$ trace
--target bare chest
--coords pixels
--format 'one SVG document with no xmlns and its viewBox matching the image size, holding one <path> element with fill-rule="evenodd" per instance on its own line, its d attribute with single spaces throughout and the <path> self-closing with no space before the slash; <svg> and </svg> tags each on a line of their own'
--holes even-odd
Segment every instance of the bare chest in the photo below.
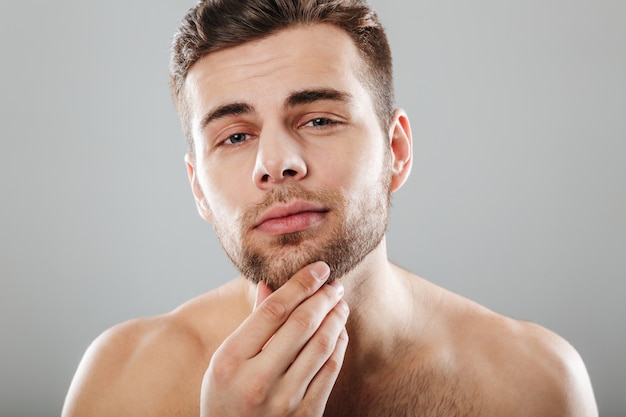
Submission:
<svg viewBox="0 0 626 417">
<path fill-rule="evenodd" d="M 375 417 L 454 417 L 461 416 L 468 417 L 484 415 L 484 408 L 481 403 L 482 396 L 478 395 L 479 389 L 472 382 L 471 376 L 463 373 L 454 373 L 449 370 L 427 369 L 405 369 L 404 372 L 378 379 L 372 378 L 366 381 L 355 381 L 342 387 L 336 387 L 326 409 L 324 417 L 343 417 L 352 416 Z"/>
</svg>

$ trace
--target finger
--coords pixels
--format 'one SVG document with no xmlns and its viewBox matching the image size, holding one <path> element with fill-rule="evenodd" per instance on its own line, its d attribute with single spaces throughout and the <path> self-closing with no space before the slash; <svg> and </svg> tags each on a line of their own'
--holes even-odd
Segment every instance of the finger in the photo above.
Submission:
<svg viewBox="0 0 626 417">
<path fill-rule="evenodd" d="M 323 365 L 319 372 L 315 376 L 309 385 L 304 395 L 302 405 L 305 409 L 313 411 L 312 415 L 321 415 L 324 411 L 326 404 L 339 375 L 344 361 L 345 355 L 349 340 L 345 326 L 341 331 L 338 338 L 333 353 Z"/>
<path fill-rule="evenodd" d="M 272 294 L 272 290 L 268 287 L 266 283 L 262 281 L 258 283 L 257 288 L 255 302 L 253 309 L 253 311 L 257 309 L 257 308 L 268 296 Z"/>
<path fill-rule="evenodd" d="M 337 356 L 337 345 L 346 342 L 345 326 L 349 312 L 348 305 L 341 299 L 327 316 L 318 330 L 311 338 L 301 350 L 287 372 L 285 379 L 287 386 L 301 386 L 303 391 L 300 395 L 305 395 L 305 390 L 322 371 L 326 368 L 326 382 L 330 381 L 334 375 L 330 370 L 336 370 L 338 374 L 339 369 L 335 369 L 334 365 L 340 365 L 336 368 L 340 368 L 341 362 L 336 363 L 336 360 L 344 356 Z M 331 358 L 335 355 L 334 359 Z"/>
<path fill-rule="evenodd" d="M 257 309 L 257 308 L 267 297 L 273 293 L 273 292 L 265 282 L 262 281 L 258 283 L 254 307 L 253 306 L 253 311 Z M 270 338 L 266 344 L 262 349 L 264 349 L 267 344 L 272 339 Z"/>
<path fill-rule="evenodd" d="M 323 286 L 312 296 L 300 305 L 296 309 L 267 345 L 262 354 L 268 364 L 283 363 L 286 367 L 292 363 L 314 335 L 321 330 L 320 327 L 332 310 L 336 307 L 344 292 L 341 282 L 336 281 L 331 284 Z M 337 326 L 336 338 L 340 329 L 346 321 Z M 332 350 L 331 348 L 324 359 L 328 358 Z M 334 345 L 334 341 L 329 341 L 328 345 Z M 321 336 L 326 337 L 328 331 Z"/>
<path fill-rule="evenodd" d="M 328 265 L 322 262 L 317 262 L 301 269 L 279 289 L 275 291 L 262 302 L 257 307 L 247 319 L 228 337 L 227 342 L 233 348 L 237 347 L 238 351 L 231 352 L 236 356 L 248 359 L 257 355 L 268 341 L 285 322 L 292 312 L 304 301 L 317 291 L 324 283 L 328 277 L 330 271 Z"/>
</svg>

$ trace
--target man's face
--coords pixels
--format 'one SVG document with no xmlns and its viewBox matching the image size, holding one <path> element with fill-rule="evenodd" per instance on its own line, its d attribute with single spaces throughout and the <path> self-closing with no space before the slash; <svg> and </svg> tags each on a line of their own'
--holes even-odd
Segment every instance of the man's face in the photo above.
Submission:
<svg viewBox="0 0 626 417">
<path fill-rule="evenodd" d="M 386 229 L 391 177 L 389 141 L 378 122 L 372 101 L 360 78 L 362 64 L 356 48 L 347 34 L 332 26 L 316 25 L 281 31 L 264 39 L 209 54 L 192 66 L 185 84 L 196 151 L 186 159 L 200 213 L 213 224 L 223 248 L 241 273 L 253 282 L 266 281 L 273 290 L 279 287 L 304 265 L 320 259 L 329 263 L 333 280 L 350 271 L 381 242 Z"/>
</svg>

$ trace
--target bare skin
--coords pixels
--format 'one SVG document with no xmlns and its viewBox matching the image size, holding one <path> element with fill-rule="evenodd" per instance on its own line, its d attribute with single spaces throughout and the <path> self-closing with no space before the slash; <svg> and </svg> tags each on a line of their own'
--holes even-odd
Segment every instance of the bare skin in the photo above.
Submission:
<svg viewBox="0 0 626 417">
<path fill-rule="evenodd" d="M 387 287 L 374 296 L 346 294 L 340 303 L 340 285 L 324 285 L 305 269 L 263 302 L 269 291 L 262 283 L 257 289 L 242 277 L 195 299 L 164 316 L 134 320 L 111 329 L 95 341 L 86 354 L 69 392 L 63 416 L 202 416 L 218 415 L 241 416 L 265 415 L 370 416 L 392 415 L 423 416 L 597 416 L 595 401 L 583 363 L 573 348 L 559 337 L 539 326 L 503 317 L 389 264 L 386 278 L 375 281 Z M 347 341 L 343 323 L 347 315 L 344 302 L 353 305 L 346 328 L 351 339 L 344 357 Z M 406 291 L 398 292 L 389 288 L 397 285 Z M 319 327 L 302 325 L 323 322 Z M 384 297 L 392 292 L 403 296 Z"/>
<path fill-rule="evenodd" d="M 276 291 L 242 277 L 188 302 L 167 315 L 134 320 L 112 328 L 99 337 L 86 352 L 70 388 L 63 411 L 64 417 L 77 416 L 447 416 L 598 416 L 589 378 L 581 358 L 567 342 L 540 326 L 507 318 L 436 286 L 388 262 L 385 238 L 347 273 L 328 285 L 329 269 L 323 259 L 308 259 L 318 246 L 328 241 L 341 222 L 350 222 L 355 212 L 365 221 L 370 210 L 362 196 L 377 196 L 383 175 L 389 175 L 389 194 L 400 188 L 411 172 L 411 131 L 405 112 L 397 110 L 386 133 L 380 129 L 369 94 L 358 76 L 359 56 L 349 38 L 335 27 L 317 25 L 278 32 L 268 38 L 209 54 L 192 67 L 187 82 L 196 150 L 186 158 L 188 174 L 200 216 L 214 224 L 226 252 L 235 259 L 243 246 L 262 251 L 281 265 L 302 267 L 271 282 Z M 342 205 L 304 201 L 275 204 L 246 223 L 243 211 L 261 201 L 266 194 L 289 184 L 315 192 L 322 189 L 339 190 L 345 198 Z M 280 244 L 276 236 L 304 231 L 312 232 L 299 247 Z M 326 96 L 318 100 L 292 100 L 301 92 L 337 92 L 338 99 Z M 205 116 L 236 102 L 238 110 L 213 119 Z"/>
</svg>

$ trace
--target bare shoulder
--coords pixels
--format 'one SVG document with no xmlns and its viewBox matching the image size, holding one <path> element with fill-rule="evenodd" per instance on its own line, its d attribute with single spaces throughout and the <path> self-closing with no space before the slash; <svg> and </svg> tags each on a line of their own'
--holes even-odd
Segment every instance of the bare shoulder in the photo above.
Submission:
<svg viewBox="0 0 626 417">
<path fill-rule="evenodd" d="M 501 415 L 520 416 L 598 416 L 598 411 L 588 373 L 581 357 L 572 345 L 555 333 L 537 324 L 503 316 L 459 297 L 457 322 L 454 328 L 463 330 L 457 340 L 457 345 L 465 347 L 458 354 L 464 364 L 470 368 L 479 385 L 485 388 L 488 395 L 487 407 Z"/>
<path fill-rule="evenodd" d="M 500 386 L 504 383 L 508 383 L 517 388 L 508 393 L 507 401 L 503 401 L 507 396 L 492 399 L 494 404 L 506 409 L 512 404 L 519 404 L 518 412 L 520 416 L 597 416 L 598 412 L 589 377 L 582 359 L 574 347 L 561 337 L 547 329 L 534 323 L 519 321 L 499 316 L 493 330 L 488 330 L 489 338 L 492 342 L 484 346 L 485 358 L 491 358 L 492 366 L 484 366 L 490 370 L 489 379 Z"/>
<path fill-rule="evenodd" d="M 159 316 L 135 319 L 112 327 L 100 335 L 85 352 L 69 390 L 63 410 L 63 417 L 83 415 L 98 416 L 183 416 L 199 414 L 199 391 L 203 375 L 214 351 L 245 317 L 247 301 L 242 298 L 244 287 L 238 280 L 191 300 L 170 313 Z"/>
</svg>

